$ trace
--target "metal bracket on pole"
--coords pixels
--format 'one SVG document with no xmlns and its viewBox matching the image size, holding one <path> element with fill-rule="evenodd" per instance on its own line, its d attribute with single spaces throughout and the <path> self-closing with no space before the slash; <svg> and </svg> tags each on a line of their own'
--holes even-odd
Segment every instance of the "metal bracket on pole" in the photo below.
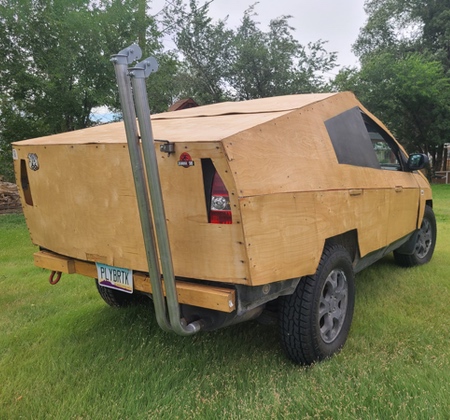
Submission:
<svg viewBox="0 0 450 420">
<path fill-rule="evenodd" d="M 157 252 L 156 242 L 152 220 L 152 215 L 145 175 L 139 136 L 136 121 L 136 113 L 133 101 L 130 82 L 128 75 L 128 64 L 129 64 L 142 56 L 141 49 L 135 44 L 114 55 L 111 59 L 114 65 L 119 91 L 119 96 L 121 104 L 129 152 L 133 175 L 139 212 L 145 247 L 146 255 L 152 286 L 152 293 L 157 321 L 161 328 L 166 331 L 172 330 L 167 315 L 166 306 L 161 284 L 161 274 Z"/>
<path fill-rule="evenodd" d="M 153 58 L 148 58 L 129 70 L 133 91 L 136 111 L 138 119 L 141 136 L 142 146 L 148 185 L 150 194 L 152 210 L 155 222 L 155 228 L 161 261 L 164 283 L 167 299 L 167 304 L 171 326 L 174 331 L 181 335 L 190 335 L 197 332 L 201 329 L 201 323 L 197 321 L 188 324 L 181 318 L 173 268 L 173 264 L 165 213 L 154 140 L 151 123 L 145 79 L 150 74 L 154 71 L 156 60 Z"/>
<path fill-rule="evenodd" d="M 150 76 L 150 74 L 157 71 L 159 67 L 159 65 L 157 61 L 154 57 L 148 57 L 148 58 L 144 60 L 139 63 L 133 68 L 129 70 L 129 74 L 131 77 L 142 78 L 146 78 Z"/>
<path fill-rule="evenodd" d="M 136 44 L 132 44 L 132 45 L 120 51 L 119 53 L 112 56 L 111 61 L 115 64 L 126 64 L 124 65 L 130 64 L 138 60 L 142 57 L 142 51 L 140 47 Z"/>
</svg>

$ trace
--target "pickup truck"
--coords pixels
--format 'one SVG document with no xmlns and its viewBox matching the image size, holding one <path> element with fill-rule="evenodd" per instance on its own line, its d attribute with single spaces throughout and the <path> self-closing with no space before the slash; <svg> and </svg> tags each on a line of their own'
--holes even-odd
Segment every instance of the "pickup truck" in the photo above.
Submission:
<svg viewBox="0 0 450 420">
<path fill-rule="evenodd" d="M 149 61 L 129 71 L 130 54 L 128 50 L 114 58 L 125 122 L 110 123 L 86 129 L 14 143 L 13 156 L 23 209 L 32 240 L 40 249 L 34 256 L 35 265 L 52 271 L 50 282 L 55 283 L 63 273 L 77 273 L 93 278 L 101 297 L 111 306 L 127 306 L 141 296 L 152 297 L 160 327 L 184 335 L 216 329 L 271 313 L 278 317 L 282 347 L 294 362 L 307 365 L 327 358 L 342 349 L 349 332 L 355 300 L 354 274 L 391 252 L 400 265 L 409 267 L 429 262 L 437 239 L 431 188 L 420 170 L 428 161 L 424 154 L 407 154 L 385 126 L 349 92 L 292 95 L 237 102 L 227 102 L 150 116 L 142 71 L 148 73 Z"/>
</svg>

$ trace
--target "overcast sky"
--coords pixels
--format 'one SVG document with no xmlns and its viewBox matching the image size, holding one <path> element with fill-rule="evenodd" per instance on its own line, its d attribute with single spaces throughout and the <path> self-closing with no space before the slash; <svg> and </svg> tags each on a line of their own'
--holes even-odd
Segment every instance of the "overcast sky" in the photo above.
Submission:
<svg viewBox="0 0 450 420">
<path fill-rule="evenodd" d="M 258 16 L 257 21 L 261 22 L 261 29 L 266 31 L 268 22 L 272 19 L 284 15 L 293 15 L 289 22 L 296 30 L 295 34 L 298 41 L 303 44 L 321 39 L 329 42 L 326 46 L 327 51 L 336 51 L 338 55 L 338 64 L 345 66 L 357 64 L 357 59 L 351 52 L 351 45 L 355 42 L 360 28 L 364 25 L 366 17 L 363 8 L 364 0 L 259 0 L 256 10 Z M 230 28 L 235 28 L 239 25 L 244 12 L 255 0 L 214 0 L 209 7 L 212 18 L 224 18 L 228 15 L 228 23 Z M 151 15 L 162 9 L 165 0 L 153 0 Z M 200 0 L 201 5 L 205 0 Z"/>
</svg>

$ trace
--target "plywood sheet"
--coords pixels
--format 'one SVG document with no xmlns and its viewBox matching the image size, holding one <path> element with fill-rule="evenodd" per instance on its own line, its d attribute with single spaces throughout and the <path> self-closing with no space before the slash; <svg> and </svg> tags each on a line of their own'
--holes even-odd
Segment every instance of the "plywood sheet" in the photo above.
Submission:
<svg viewBox="0 0 450 420">
<path fill-rule="evenodd" d="M 356 229 L 359 246 L 360 256 L 363 257 L 369 253 L 388 245 L 387 241 L 387 237 L 389 214 L 389 199 L 390 189 L 366 189 L 352 190 L 323 191 L 314 193 L 315 201 L 317 232 L 318 237 L 323 240 Z"/>
<path fill-rule="evenodd" d="M 358 188 L 387 188 L 392 185 L 382 170 L 339 164 L 324 122 L 332 116 L 359 105 L 358 102 L 352 94 L 341 94 L 282 116 L 224 140 L 223 144 L 233 172 L 240 196 L 249 196 L 287 192 L 318 191 Z"/>
<path fill-rule="evenodd" d="M 317 234 L 315 203 L 314 194 L 272 194 L 263 196 L 249 197 L 241 199 L 241 207 L 251 278 L 253 286 L 301 276 L 314 273 L 320 258 L 323 246 Z"/>
<path fill-rule="evenodd" d="M 400 186 L 390 190 L 389 197 L 389 212 L 387 238 L 387 243 L 391 243 L 407 235 L 416 229 L 419 216 L 420 206 L 420 193 L 418 188 L 404 188 Z"/>
<path fill-rule="evenodd" d="M 82 260 L 97 262 L 148 272 L 127 146 L 119 144 L 36 146 L 29 143 L 15 148 L 19 156 L 15 166 L 18 171 L 20 159 L 27 161 L 27 153 L 37 153 L 40 167 L 37 171 L 27 170 L 34 204 L 25 206 L 24 211 L 31 234 L 34 243 L 59 254 Z M 248 277 L 242 229 L 233 178 L 225 169 L 226 161 L 219 146 L 212 144 L 190 145 L 181 149 L 190 152 L 195 159 L 193 167 L 186 169 L 177 165 L 178 156 L 169 156 L 158 151 L 160 175 L 166 209 L 166 215 L 173 256 L 174 270 L 176 276 L 247 284 Z M 232 195 L 234 225 L 213 225 L 208 223 L 200 158 L 206 156 L 221 163 L 217 167 Z"/>
<path fill-rule="evenodd" d="M 231 114 L 255 114 L 288 111 L 301 108 L 328 98 L 337 95 L 337 93 L 315 93 L 313 94 L 306 94 L 288 95 L 273 97 L 257 99 L 249 101 L 225 102 L 218 103 L 206 106 L 192 108 L 171 113 L 161 113 L 154 116 L 155 119 L 174 119 L 217 116 Z"/>
<path fill-rule="evenodd" d="M 201 142 L 218 141 L 288 113 L 294 109 L 298 109 L 315 102 L 321 101 L 337 94 L 311 94 L 307 95 L 292 95 L 241 102 L 228 102 L 193 108 L 175 112 L 152 115 L 153 132 L 155 139 L 166 140 L 173 142 Z M 90 128 L 29 140 L 25 140 L 23 144 L 45 145 L 60 144 L 87 144 L 126 143 L 126 137 L 123 122 L 106 124 Z"/>
<path fill-rule="evenodd" d="M 164 120 L 151 120 L 154 139 L 180 143 L 185 142 L 205 142 L 218 141 L 285 114 L 290 111 L 255 114 L 247 114 L 218 116 L 203 118 Z M 65 145 L 88 144 L 126 144 L 126 139 L 123 121 L 118 123 L 112 123 L 90 128 L 44 137 L 23 141 L 16 144 L 43 145 L 55 145 L 60 144 Z"/>
<path fill-rule="evenodd" d="M 302 276 L 314 273 L 319 262 L 326 239 L 353 230 L 357 230 L 361 257 L 387 245 L 390 201 L 390 190 L 385 189 L 364 190 L 347 190 L 275 194 L 241 198 L 241 208 L 252 284 L 263 284 L 269 282 Z"/>
</svg>

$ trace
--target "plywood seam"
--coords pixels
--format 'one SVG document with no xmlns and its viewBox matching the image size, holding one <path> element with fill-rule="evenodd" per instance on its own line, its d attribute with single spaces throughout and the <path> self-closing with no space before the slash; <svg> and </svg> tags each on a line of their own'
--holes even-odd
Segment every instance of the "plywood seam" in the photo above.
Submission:
<svg viewBox="0 0 450 420">
<path fill-rule="evenodd" d="M 271 111 L 269 110 L 265 111 L 243 112 L 229 112 L 217 114 L 206 115 L 180 116 L 179 117 L 173 116 L 166 116 L 168 117 L 162 116 L 160 117 L 152 116 L 152 120 L 158 121 L 169 120 L 177 120 L 203 118 L 214 118 L 223 116 L 244 115 L 253 115 L 276 114 L 284 114 L 291 111 L 298 109 L 302 109 L 303 107 L 299 108 L 291 108 L 280 110 Z M 310 105 L 312 104 L 307 104 Z"/>
<path fill-rule="evenodd" d="M 209 105 L 211 106 L 216 107 L 236 106 L 237 108 L 245 106 L 249 103 L 251 103 L 258 107 L 257 102 L 262 103 L 265 101 L 267 103 L 276 99 L 280 100 L 284 98 L 288 101 L 292 99 L 292 98 L 301 97 L 305 98 L 309 96 L 312 98 L 309 102 L 290 106 L 276 106 L 272 105 L 272 109 L 269 105 L 263 106 L 258 110 L 252 111 L 239 110 L 233 111 L 233 110 L 218 112 L 213 112 L 209 114 L 205 113 L 199 113 L 202 107 L 196 108 L 191 108 L 174 113 L 163 113 L 151 115 L 151 118 L 155 120 L 174 120 L 183 119 L 215 117 L 235 115 L 254 115 L 259 114 L 288 112 L 308 107 L 330 99 L 331 98 L 340 94 L 337 92 L 330 93 L 314 93 L 306 94 L 286 95 L 277 97 L 261 98 L 249 101 L 221 102 Z"/>
<path fill-rule="evenodd" d="M 237 199 L 246 199 L 256 197 L 269 196 L 273 195 L 294 194 L 324 193 L 329 192 L 348 192 L 356 189 L 366 191 L 370 191 L 391 190 L 395 188 L 394 186 L 388 186 L 384 187 L 350 187 L 331 189 L 324 189 L 302 190 L 295 190 L 276 192 L 246 195 L 240 195 Z M 408 187 L 403 187 L 404 190 L 413 189 L 418 189 L 415 187 L 412 186 Z"/>
</svg>

